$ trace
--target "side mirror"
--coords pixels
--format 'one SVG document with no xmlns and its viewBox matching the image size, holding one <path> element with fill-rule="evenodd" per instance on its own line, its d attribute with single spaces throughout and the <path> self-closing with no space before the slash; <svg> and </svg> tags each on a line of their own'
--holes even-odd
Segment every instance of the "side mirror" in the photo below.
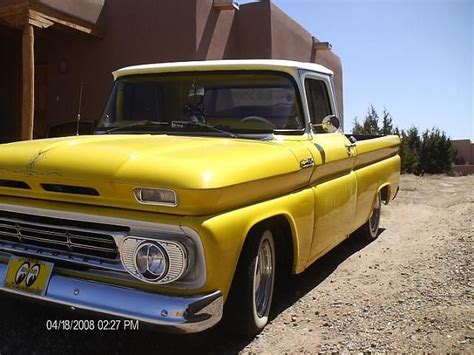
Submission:
<svg viewBox="0 0 474 355">
<path fill-rule="evenodd" d="M 340 122 L 338 118 L 334 115 L 327 115 L 323 120 L 321 124 L 316 124 L 311 126 L 316 127 L 321 127 L 325 132 L 329 133 L 333 133 L 337 131 L 340 127 Z"/>
</svg>

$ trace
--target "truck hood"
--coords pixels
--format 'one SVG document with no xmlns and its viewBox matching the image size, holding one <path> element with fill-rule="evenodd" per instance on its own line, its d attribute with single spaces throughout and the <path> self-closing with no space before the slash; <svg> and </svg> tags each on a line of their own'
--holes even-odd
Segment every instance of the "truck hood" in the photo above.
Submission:
<svg viewBox="0 0 474 355">
<path fill-rule="evenodd" d="M 95 204 L 114 207 L 145 210 L 176 214 L 198 215 L 211 213 L 240 206 L 287 192 L 305 185 L 309 180 L 311 169 L 300 169 L 300 160 L 311 156 L 308 150 L 299 144 L 288 145 L 278 141 L 259 141 L 227 138 L 156 135 L 104 135 L 71 137 L 5 144 L 0 146 L 0 195 L 7 195 L 79 203 Z M 176 207 L 151 206 L 139 203 L 132 192 L 137 187 L 173 189 L 177 192 L 180 204 Z M 45 184 L 79 187 L 79 189 L 64 191 L 45 191 Z"/>
</svg>

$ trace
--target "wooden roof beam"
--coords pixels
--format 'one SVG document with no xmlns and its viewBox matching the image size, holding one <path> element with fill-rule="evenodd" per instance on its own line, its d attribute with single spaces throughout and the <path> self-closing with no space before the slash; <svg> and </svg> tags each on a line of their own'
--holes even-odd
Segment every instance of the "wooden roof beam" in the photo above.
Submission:
<svg viewBox="0 0 474 355">
<path fill-rule="evenodd" d="M 22 3 L 0 6 L 0 21 L 12 27 L 21 28 L 27 23 L 39 28 L 47 28 L 57 24 L 76 30 L 83 33 L 99 37 L 103 37 L 103 32 L 98 26 L 51 8 L 43 4 L 35 2 L 31 3 L 27 1 Z"/>
<path fill-rule="evenodd" d="M 233 11 L 239 10 L 240 7 L 237 1 L 233 0 L 214 0 L 213 3 L 213 7 L 217 9 L 218 10 L 235 10 Z"/>
<path fill-rule="evenodd" d="M 33 20 L 38 22 L 40 25 L 36 27 L 41 27 L 45 28 L 50 26 L 56 23 L 79 31 L 88 34 L 93 34 L 95 28 L 83 26 L 79 24 L 50 15 L 34 10 L 29 10 L 29 18 Z M 43 26 L 43 24 L 47 24 L 51 24 L 47 26 Z"/>
<path fill-rule="evenodd" d="M 28 15 L 28 23 L 37 27 L 42 28 L 47 28 L 53 25 L 55 23 L 54 22 L 43 16 L 39 13 L 33 10 L 29 10 Z"/>
<path fill-rule="evenodd" d="M 312 38 L 313 44 L 312 46 L 314 50 L 330 50 L 332 49 L 332 45 L 328 42 L 322 42 L 318 41 L 314 36 Z"/>
</svg>

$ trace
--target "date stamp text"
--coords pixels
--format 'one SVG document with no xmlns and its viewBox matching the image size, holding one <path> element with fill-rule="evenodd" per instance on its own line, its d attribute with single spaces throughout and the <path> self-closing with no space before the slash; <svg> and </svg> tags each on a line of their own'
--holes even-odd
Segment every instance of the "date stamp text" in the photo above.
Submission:
<svg viewBox="0 0 474 355">
<path fill-rule="evenodd" d="M 117 319 L 101 319 L 97 320 L 91 319 L 61 319 L 59 320 L 47 320 L 45 325 L 47 331 L 135 331 L 139 330 L 139 321 L 130 319 L 121 320 Z"/>
</svg>

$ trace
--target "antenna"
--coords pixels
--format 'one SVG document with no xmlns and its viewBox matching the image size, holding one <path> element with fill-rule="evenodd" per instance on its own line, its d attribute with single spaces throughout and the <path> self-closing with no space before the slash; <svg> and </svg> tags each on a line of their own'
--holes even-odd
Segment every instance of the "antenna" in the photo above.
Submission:
<svg viewBox="0 0 474 355">
<path fill-rule="evenodd" d="M 83 88 L 83 82 L 81 82 L 80 87 L 79 103 L 78 108 L 78 112 L 76 120 L 77 120 L 76 129 L 76 136 L 79 136 L 80 125 L 81 115 L 82 102 Z"/>
</svg>

